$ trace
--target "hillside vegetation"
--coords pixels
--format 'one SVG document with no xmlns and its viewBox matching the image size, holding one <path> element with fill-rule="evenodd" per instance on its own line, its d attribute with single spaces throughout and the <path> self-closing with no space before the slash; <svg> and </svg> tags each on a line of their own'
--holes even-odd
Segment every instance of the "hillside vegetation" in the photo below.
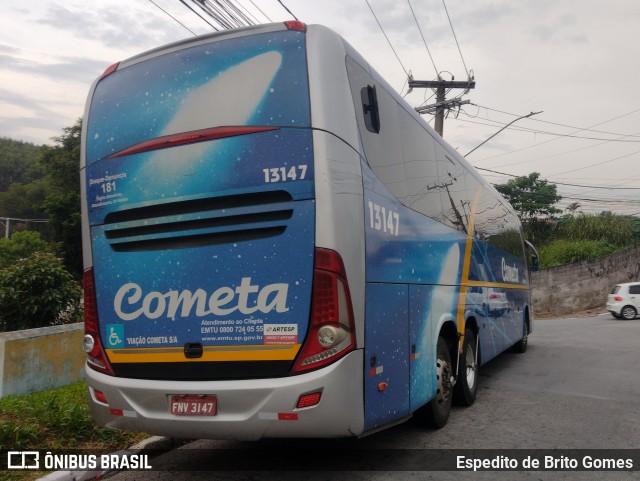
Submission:
<svg viewBox="0 0 640 481">
<path fill-rule="evenodd" d="M 611 254 L 624 249 L 640 242 L 640 219 L 632 217 L 609 214 L 595 215 L 579 214 L 566 216 L 558 220 L 537 221 L 525 224 L 525 230 L 528 237 L 536 240 L 537 246 L 540 256 L 540 267 L 544 268 L 568 264 Z"/>
</svg>

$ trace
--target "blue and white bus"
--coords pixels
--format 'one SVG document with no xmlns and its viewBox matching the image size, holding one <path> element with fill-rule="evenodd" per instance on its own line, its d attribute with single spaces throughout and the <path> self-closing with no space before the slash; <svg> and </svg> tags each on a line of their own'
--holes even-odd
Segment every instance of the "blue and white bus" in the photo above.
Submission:
<svg viewBox="0 0 640 481">
<path fill-rule="evenodd" d="M 476 397 L 479 367 L 510 347 L 524 351 L 532 325 L 527 248 L 517 216 L 505 200 L 419 117 L 345 40 L 325 27 L 286 22 L 201 36 L 150 51 L 110 67 L 92 86 L 83 124 L 82 162 L 86 374 L 94 417 L 102 425 L 176 437 L 226 439 L 362 436 L 418 414 L 438 428 L 446 424 L 453 398 L 469 406 Z"/>
</svg>

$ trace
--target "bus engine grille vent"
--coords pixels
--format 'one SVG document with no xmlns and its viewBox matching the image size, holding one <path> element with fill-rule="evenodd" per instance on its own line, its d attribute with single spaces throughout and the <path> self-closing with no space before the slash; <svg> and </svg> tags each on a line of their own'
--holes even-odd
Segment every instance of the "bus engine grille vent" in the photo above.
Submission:
<svg viewBox="0 0 640 481">
<path fill-rule="evenodd" d="M 105 235 L 114 251 L 127 252 L 178 249 L 253 240 L 280 235 L 285 232 L 288 220 L 293 216 L 293 202 L 290 194 L 283 191 L 268 192 L 181 201 L 144 206 L 110 213 L 105 218 Z"/>
</svg>

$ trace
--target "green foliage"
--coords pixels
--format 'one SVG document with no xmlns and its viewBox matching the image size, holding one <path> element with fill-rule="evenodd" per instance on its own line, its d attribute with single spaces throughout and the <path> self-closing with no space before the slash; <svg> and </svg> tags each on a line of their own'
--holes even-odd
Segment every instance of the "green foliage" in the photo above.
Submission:
<svg viewBox="0 0 640 481">
<path fill-rule="evenodd" d="M 4 137 L 0 139 L 0 192 L 5 192 L 12 183 L 21 183 L 25 184 L 44 176 L 43 168 L 38 164 L 37 160 L 41 154 L 43 147 L 29 143 L 10 139 Z"/>
<path fill-rule="evenodd" d="M 41 449 L 70 449 L 74 448 L 123 449 L 144 438 L 144 434 L 100 428 L 96 426 L 91 416 L 88 405 L 87 388 L 84 382 L 78 382 L 71 385 L 37 393 L 26 396 L 10 396 L 0 400 L 0 450 Z"/>
<path fill-rule="evenodd" d="M 43 210 L 49 218 L 53 234 L 53 240 L 63 247 L 63 253 L 64 263 L 72 274 L 79 280 L 82 274 L 81 218 L 80 211 L 80 182 L 79 172 L 82 120 L 78 119 L 74 125 L 63 129 L 63 135 L 55 139 L 56 145 L 45 149 L 41 161 L 46 171 L 49 184 L 49 189 L 42 204 Z"/>
<path fill-rule="evenodd" d="M 557 227 L 556 237 L 564 239 L 574 239 L 594 241 L 601 241 L 617 247 L 622 248 L 632 245 L 636 242 L 637 238 L 634 233 L 634 228 L 630 217 L 615 215 L 580 215 L 575 217 L 571 216 L 567 216 L 559 221 Z"/>
<path fill-rule="evenodd" d="M 576 240 L 560 239 L 538 248 L 540 259 L 540 267 L 545 268 L 573 263 L 611 254 L 620 249 L 614 245 L 610 244 L 605 240 Z"/>
<path fill-rule="evenodd" d="M 8 331 L 26 329 L 80 321 L 81 317 L 80 303 L 82 292 L 80 285 L 65 268 L 61 261 L 50 253 L 39 252 L 28 258 L 18 260 L 10 266 L 0 270 L 0 331 Z"/>
<path fill-rule="evenodd" d="M 495 185 L 495 187 L 511 204 L 523 221 L 540 216 L 544 216 L 549 217 L 562 211 L 554 206 L 562 197 L 558 195 L 556 185 L 540 178 L 540 173 L 534 172 L 526 176 L 518 177 L 514 179 L 510 179 L 506 184 Z"/>
<path fill-rule="evenodd" d="M 26 184 L 13 182 L 5 192 L 0 192 L 0 211 L 4 217 L 8 217 L 28 219 L 42 219 L 46 217 L 44 212 L 40 206 L 44 200 L 48 188 L 46 179 L 42 178 Z"/>
<path fill-rule="evenodd" d="M 640 218 L 634 217 L 630 218 L 629 218 L 631 225 L 634 237 L 636 243 L 640 242 Z"/>
<path fill-rule="evenodd" d="M 8 239 L 0 239 L 0 269 L 6 268 L 20 259 L 29 257 L 36 252 L 51 252 L 49 244 L 42 240 L 39 232 L 29 231 L 17 231 Z"/>
<path fill-rule="evenodd" d="M 63 129 L 63 134 L 55 139 L 55 146 L 38 146 L 8 139 L 0 139 L 0 212 L 1 216 L 29 219 L 48 217 L 52 240 L 62 249 L 61 255 L 68 270 L 79 280 L 82 274 L 81 222 L 80 209 L 80 190 L 79 171 L 82 122 L 79 118 L 75 125 Z"/>
<path fill-rule="evenodd" d="M 543 245 L 551 241 L 554 237 L 557 224 L 555 221 L 548 219 L 531 218 L 522 224 L 525 238 L 537 246 Z"/>
</svg>

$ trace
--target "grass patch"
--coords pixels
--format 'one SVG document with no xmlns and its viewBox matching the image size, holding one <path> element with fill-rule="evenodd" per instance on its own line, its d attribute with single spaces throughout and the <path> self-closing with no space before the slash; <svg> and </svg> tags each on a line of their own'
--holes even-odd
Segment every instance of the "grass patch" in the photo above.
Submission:
<svg viewBox="0 0 640 481">
<path fill-rule="evenodd" d="M 0 399 L 0 450 L 57 449 L 92 449 L 117 450 L 126 448 L 148 437 L 146 434 L 98 427 L 91 416 L 88 403 L 88 394 L 86 384 L 81 381 L 70 385 L 25 396 L 11 396 Z M 3 473 L 10 476 L 6 479 L 19 480 L 35 479 L 34 473 L 16 471 Z"/>
<path fill-rule="evenodd" d="M 563 265 L 591 259 L 611 254 L 622 249 L 604 240 L 557 240 L 539 248 L 540 262 L 540 267 L 545 268 Z"/>
<path fill-rule="evenodd" d="M 0 449 L 74 449 L 78 448 L 117 449 L 125 448 L 146 437 L 145 434 L 97 427 L 91 416 L 88 404 L 88 394 L 86 384 L 81 381 L 70 385 L 25 396 L 10 396 L 0 400 Z"/>
</svg>

